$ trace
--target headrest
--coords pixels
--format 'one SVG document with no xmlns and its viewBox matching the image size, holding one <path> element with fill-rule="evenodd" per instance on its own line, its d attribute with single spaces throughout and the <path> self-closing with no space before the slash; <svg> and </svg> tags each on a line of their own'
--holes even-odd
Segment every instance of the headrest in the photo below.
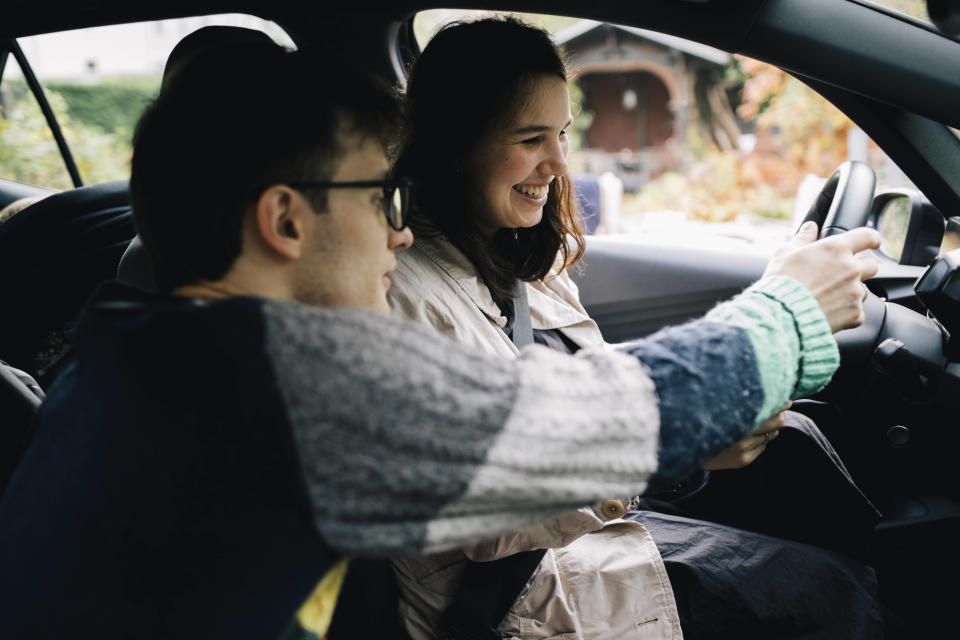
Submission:
<svg viewBox="0 0 960 640">
<path fill-rule="evenodd" d="M 156 287 L 143 244 L 138 235 L 132 240 L 121 257 L 117 270 L 117 279 L 121 282 L 148 291 L 155 291 Z"/>
<path fill-rule="evenodd" d="M 277 46 L 270 37 L 261 31 L 242 27 L 217 25 L 203 27 L 192 32 L 181 39 L 168 56 L 161 83 L 161 92 L 167 87 L 180 68 L 188 61 L 199 54 L 225 45 L 256 44 Z M 124 252 L 118 265 L 116 276 L 119 281 L 149 291 L 156 291 L 156 286 L 140 236 L 135 236 Z"/>
<path fill-rule="evenodd" d="M 271 38 L 261 31 L 242 27 L 213 25 L 203 27 L 187 35 L 178 42 L 169 55 L 165 66 L 161 86 L 161 91 L 167 86 L 181 65 L 193 56 L 216 47 L 235 44 L 275 44 Z"/>
</svg>

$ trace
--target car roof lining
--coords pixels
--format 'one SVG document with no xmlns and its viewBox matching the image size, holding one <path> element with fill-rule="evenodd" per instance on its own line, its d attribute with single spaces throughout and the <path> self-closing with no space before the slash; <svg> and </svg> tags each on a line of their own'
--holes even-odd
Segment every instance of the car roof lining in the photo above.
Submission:
<svg viewBox="0 0 960 640">
<path fill-rule="evenodd" d="M 955 127 L 960 127 L 960 75 L 956 71 L 960 66 L 960 43 L 921 26 L 854 3 L 831 0 L 804 0 L 803 4 L 785 0 L 768 0 L 759 14 L 756 24 L 739 53 L 768 62 L 789 71 L 894 105 Z M 854 64 L 859 61 L 870 61 L 868 66 Z M 891 83 L 891 79 L 910 79 Z"/>
<path fill-rule="evenodd" d="M 317 33 L 379 72 L 390 68 L 388 47 L 397 24 L 415 12 L 431 8 L 477 7 L 567 15 L 638 26 L 701 42 L 729 52 L 739 52 L 790 71 L 892 104 L 960 128 L 960 73 L 960 44 L 913 22 L 863 4 L 834 0 L 714 0 L 708 3 L 679 0 L 648 0 L 630 5 L 614 1 L 574 2 L 570 0 L 539 1 L 535 0 L 455 2 L 379 2 L 356 0 L 346 8 L 318 3 L 316 12 L 293 0 L 171 0 L 158 7 L 147 8 L 122 0 L 31 3 L 19 0 L 7 12 L 6 25 L 16 25 L 16 35 L 54 31 L 81 26 L 228 12 L 245 12 L 278 22 L 299 43 Z M 841 60 L 868 60 L 872 61 L 867 73 L 853 64 L 836 64 Z M 912 75 L 918 81 L 893 83 L 888 79 Z M 916 64 L 909 69 L 904 65 L 905 51 Z M 306 20 L 312 29 L 302 28 Z"/>
</svg>

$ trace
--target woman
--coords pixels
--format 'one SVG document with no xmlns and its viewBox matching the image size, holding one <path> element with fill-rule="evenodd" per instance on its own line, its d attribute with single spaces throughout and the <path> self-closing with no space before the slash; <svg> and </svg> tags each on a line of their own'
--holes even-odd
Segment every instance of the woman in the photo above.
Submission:
<svg viewBox="0 0 960 640">
<path fill-rule="evenodd" d="M 408 126 L 394 172 L 415 180 L 414 247 L 400 256 L 389 295 L 394 313 L 431 325 L 447 335 L 485 351 L 511 357 L 529 340 L 566 352 L 604 343 L 599 331 L 582 306 L 567 270 L 584 252 L 566 164 L 566 130 L 571 121 L 565 64 L 546 33 L 512 19 L 491 19 L 448 26 L 435 36 L 412 68 L 405 98 Z M 459 552 L 394 561 L 402 593 L 401 612 L 409 633 L 415 639 L 439 637 L 475 612 L 476 593 L 459 600 L 460 582 L 485 572 L 479 584 L 490 585 L 490 567 L 507 563 L 494 579 L 493 593 L 509 593 L 507 612 L 492 606 L 493 624 L 504 637 L 636 638 L 761 637 L 876 637 L 879 614 L 873 597 L 873 571 L 830 552 L 691 519 L 667 503 L 657 503 L 663 512 L 624 512 L 640 502 L 620 497 Z M 780 414 L 703 467 L 736 469 L 753 461 L 784 424 Z M 813 579 L 843 584 L 844 600 L 807 593 Z M 764 572 L 763 565 L 786 563 L 790 569 Z M 462 626 L 483 626 L 487 621 L 473 619 Z M 659 470 L 663 478 L 677 477 L 669 468 Z"/>
</svg>

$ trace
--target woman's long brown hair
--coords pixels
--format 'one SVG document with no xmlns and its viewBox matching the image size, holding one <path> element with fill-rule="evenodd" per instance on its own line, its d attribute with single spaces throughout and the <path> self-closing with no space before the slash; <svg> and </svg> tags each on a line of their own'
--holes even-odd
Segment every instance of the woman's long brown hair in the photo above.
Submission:
<svg viewBox="0 0 960 640">
<path fill-rule="evenodd" d="M 584 239 L 570 178 L 562 175 L 552 181 L 541 221 L 531 228 L 499 229 L 492 242 L 480 232 L 479 187 L 466 169 L 468 160 L 487 136 L 508 123 L 525 104 L 538 80 L 547 77 L 567 78 L 563 54 L 545 31 L 511 17 L 452 23 L 439 31 L 412 66 L 404 99 L 405 124 L 394 175 L 412 178 L 416 182 L 411 226 L 417 235 L 445 235 L 467 256 L 496 300 L 505 301 L 513 298 L 515 280 L 531 281 L 545 277 L 560 257 L 560 270 L 573 264 L 583 255 Z"/>
</svg>

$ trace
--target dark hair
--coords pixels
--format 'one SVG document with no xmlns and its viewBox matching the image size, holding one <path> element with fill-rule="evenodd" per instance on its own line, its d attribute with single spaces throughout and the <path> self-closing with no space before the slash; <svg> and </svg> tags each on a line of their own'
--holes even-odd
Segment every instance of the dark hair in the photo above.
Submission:
<svg viewBox="0 0 960 640">
<path fill-rule="evenodd" d="M 524 105 L 535 82 L 546 75 L 567 80 L 563 53 L 544 31 L 509 16 L 449 24 L 439 31 L 412 65 L 404 100 L 405 130 L 394 173 L 415 179 L 416 184 L 411 226 L 416 234 L 443 233 L 469 258 L 496 300 L 511 300 L 515 279 L 533 280 L 545 277 L 561 254 L 563 269 L 577 261 L 583 254 L 583 236 L 574 204 L 572 185 L 568 177 L 558 177 L 552 182 L 541 222 L 531 228 L 501 229 L 490 244 L 483 236 L 478 225 L 476 187 L 463 167 L 480 142 L 497 128 L 510 121 Z"/>
<path fill-rule="evenodd" d="M 221 278 L 233 264 L 241 250 L 242 225 L 245 214 L 267 186 L 280 183 L 328 179 L 334 173 L 346 134 L 380 140 L 386 151 L 399 123 L 399 109 L 390 87 L 325 54 L 287 51 L 275 45 L 247 43 L 215 48 L 190 57 L 142 116 L 135 133 L 130 185 L 135 225 L 142 239 L 159 290 L 166 292 L 182 285 Z M 319 212 L 326 208 L 326 191 L 312 191 L 304 193 Z"/>
</svg>

